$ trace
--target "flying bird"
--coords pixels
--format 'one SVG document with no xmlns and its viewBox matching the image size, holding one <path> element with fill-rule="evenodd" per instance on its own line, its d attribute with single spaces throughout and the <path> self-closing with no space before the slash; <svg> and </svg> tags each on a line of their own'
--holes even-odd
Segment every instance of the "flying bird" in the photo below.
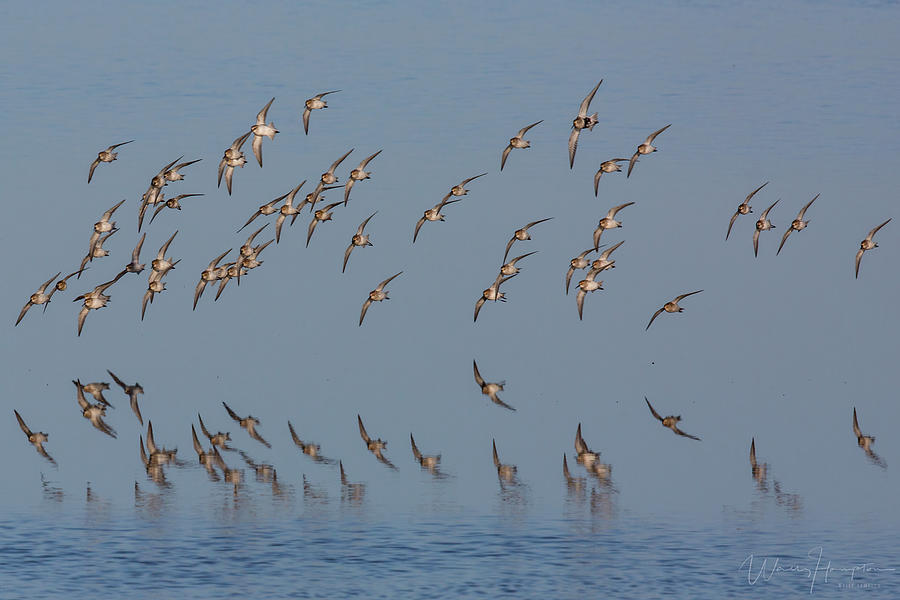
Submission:
<svg viewBox="0 0 900 600">
<path fill-rule="evenodd" d="M 763 212 L 760 218 L 756 223 L 756 227 L 753 236 L 754 256 L 758 256 L 758 243 L 760 232 L 769 230 L 775 228 L 774 224 L 768 219 L 768 215 L 771 210 L 780 200 L 779 198 Z"/>
<path fill-rule="evenodd" d="M 588 254 L 595 251 L 594 247 L 584 251 L 577 256 L 571 259 L 569 268 L 568 268 L 565 280 L 565 286 L 566 294 L 568 295 L 571 279 L 575 271 L 583 269 L 590 265 L 591 261 L 586 258 Z"/>
<path fill-rule="evenodd" d="M 106 306 L 110 299 L 110 296 L 104 293 L 107 289 L 119 280 L 125 273 L 124 269 L 112 280 L 101 284 L 97 286 L 91 291 L 76 297 L 72 302 L 83 301 L 83 306 L 78 315 L 77 328 L 78 337 L 80 335 L 86 318 L 90 310 L 97 310 Z"/>
<path fill-rule="evenodd" d="M 531 128 L 543 122 L 543 120 L 538 121 L 520 129 L 516 135 L 512 139 L 511 137 L 507 147 L 503 151 L 501 159 L 501 171 L 503 170 L 506 161 L 512 149 L 517 148 L 521 149 L 530 148 L 530 142 L 523 137 Z"/>
<path fill-rule="evenodd" d="M 210 262 L 207 268 L 202 271 L 200 275 L 200 280 L 195 289 L 192 311 L 195 310 L 197 304 L 205 289 L 206 285 L 218 279 L 221 269 L 218 264 L 227 254 L 231 252 L 231 249 L 228 249 Z"/>
<path fill-rule="evenodd" d="M 778 249 L 776 255 L 780 254 L 780 252 L 789 236 L 794 231 L 804 230 L 810 221 L 804 221 L 803 219 L 806 211 L 819 196 L 821 194 L 817 194 L 811 201 L 804 206 L 798 214 L 797 218 L 793 220 L 790 227 L 785 232 Z"/>
<path fill-rule="evenodd" d="M 517 262 L 525 258 L 538 252 L 539 251 L 533 251 L 522 255 L 520 255 L 510 260 L 501 266 L 500 270 L 500 274 L 504 276 L 511 276 L 519 273 L 521 269 L 515 266 Z"/>
<path fill-rule="evenodd" d="M 102 162 L 111 162 L 117 159 L 117 153 L 113 151 L 118 147 L 132 142 L 135 140 L 130 140 L 128 141 L 116 144 L 110 146 L 105 150 L 100 151 L 96 159 L 92 163 L 89 170 L 88 183 L 90 183 L 96 167 Z"/>
<path fill-rule="evenodd" d="M 225 174 L 226 184 L 229 196 L 232 192 L 232 183 L 234 168 L 239 167 L 243 168 L 246 160 L 241 148 L 249 136 L 253 134 L 252 130 L 236 138 L 230 147 L 226 149 L 220 162 L 218 168 L 218 182 L 217 187 L 220 187 L 223 173 Z"/>
<path fill-rule="evenodd" d="M 629 166 L 626 177 L 629 177 L 637 161 L 639 156 L 649 154 L 657 151 L 657 148 L 652 145 L 655 138 L 671 126 L 671 123 L 649 135 L 643 143 L 639 145 L 636 151 L 630 159 Z"/>
<path fill-rule="evenodd" d="M 338 180 L 334 173 L 336 169 L 343 161 L 354 149 L 353 147 L 344 154 L 336 160 L 335 160 L 327 171 L 321 175 L 320 179 L 322 184 L 327 185 L 331 185 L 337 182 Z"/>
<path fill-rule="evenodd" d="M 333 465 L 333 460 L 326 458 L 320 454 L 321 447 L 317 444 L 309 442 L 304 442 L 297 434 L 289 420 L 288 423 L 289 429 L 292 439 L 296 446 L 300 449 L 302 453 L 308 456 L 315 461 Z"/>
<path fill-rule="evenodd" d="M 854 406 L 853 411 L 853 433 L 856 435 L 859 447 L 863 449 L 871 461 L 875 464 L 886 469 L 886 465 L 882 458 L 873 451 L 871 446 L 875 443 L 875 437 L 863 434 L 860 429 L 858 422 L 856 409 Z"/>
<path fill-rule="evenodd" d="M 486 382 L 481 375 L 477 366 L 477 362 L 473 360 L 474 377 L 476 382 L 481 388 L 482 394 L 488 396 L 492 402 L 514 412 L 516 409 L 504 402 L 498 397 L 497 392 L 504 391 L 505 381 L 497 382 Z"/>
<path fill-rule="evenodd" d="M 106 412 L 106 407 L 101 404 L 92 404 L 88 403 L 84 395 L 82 386 L 79 380 L 73 380 L 77 390 L 77 400 L 79 405 L 82 410 L 82 416 L 90 421 L 95 428 L 113 438 L 117 437 L 116 432 L 106 423 L 102 419 Z"/>
<path fill-rule="evenodd" d="M 591 269 L 597 271 L 598 273 L 608 269 L 615 268 L 615 260 L 609 258 L 612 253 L 624 243 L 624 239 L 617 243 L 600 254 L 597 259 L 591 263 Z"/>
<path fill-rule="evenodd" d="M 362 307 L 359 322 L 359 326 L 361 326 L 365 316 L 372 302 L 380 302 L 389 298 L 388 293 L 384 288 L 387 284 L 402 273 L 401 271 L 383 281 L 373 290 L 369 294 Z"/>
<path fill-rule="evenodd" d="M 275 99 L 274 96 L 263 108 L 257 115 L 255 124 L 251 126 L 251 131 L 254 135 L 252 146 L 253 152 L 261 168 L 262 166 L 262 149 L 263 137 L 267 137 L 271 140 L 273 140 L 278 131 L 275 127 L 273 122 L 266 124 L 267 113 Z"/>
<path fill-rule="evenodd" d="M 351 171 L 350 176 L 345 184 L 343 205 L 346 206 L 348 202 L 350 192 L 355 182 L 362 181 L 370 178 L 372 172 L 364 171 L 368 164 L 368 163 L 380 154 L 383 150 L 380 150 L 369 156 L 359 163 L 357 167 Z"/>
<path fill-rule="evenodd" d="M 501 274 L 498 274 L 495 280 L 490 287 L 484 290 L 481 297 L 477 300 L 475 308 L 473 322 L 477 321 L 477 318 L 480 311 L 485 302 L 489 300 L 495 302 L 497 301 L 506 302 L 505 293 L 500 291 L 500 285 L 501 285 L 516 275 L 505 277 Z"/>
<path fill-rule="evenodd" d="M 528 229 L 535 225 L 552 219 L 554 217 L 550 217 L 528 223 L 526 226 L 515 231 L 513 235 L 507 244 L 503 259 L 505 263 L 508 255 L 508 254 L 514 242 L 519 241 L 531 240 L 532 239 L 528 231 Z"/>
<path fill-rule="evenodd" d="M 206 438 L 210 441 L 211 445 L 226 450 L 234 450 L 227 445 L 227 441 L 231 441 L 230 432 L 223 432 L 219 431 L 215 434 L 211 434 L 205 425 L 200 414 L 198 412 L 198 420 L 201 427 L 201 431 Z"/>
<path fill-rule="evenodd" d="M 362 222 L 358 227 L 356 233 L 352 236 L 350 244 L 345 251 L 342 268 L 342 273 L 345 272 L 346 266 L 351 253 L 355 247 L 364 247 L 374 245 L 370 242 L 368 234 L 364 234 L 364 230 L 370 219 L 374 217 L 377 212 L 376 211 Z"/>
<path fill-rule="evenodd" d="M 749 203 L 753 196 L 763 188 L 769 184 L 768 180 L 749 194 L 745 199 L 737 208 L 729 223 L 728 229 L 726 235 L 726 240 L 727 240 L 734 224 L 737 218 L 742 215 L 753 213 Z"/>
<path fill-rule="evenodd" d="M 249 435 L 270 449 L 272 445 L 264 439 L 262 437 L 256 430 L 255 427 L 260 424 L 260 420 L 250 415 L 245 418 L 240 417 L 223 401 L 222 403 L 230 417 L 235 421 L 243 428 L 247 430 Z"/>
<path fill-rule="evenodd" d="M 18 412 L 14 410 L 16 418 L 20 427 L 25 434 L 29 442 L 34 446 L 38 453 L 54 465 L 57 465 L 56 461 L 49 455 L 43 445 L 49 438 L 49 434 L 42 432 L 32 432 Z"/>
<path fill-rule="evenodd" d="M 129 397 L 131 407 L 140 424 L 143 425 L 143 421 L 138 402 L 138 395 L 143 394 L 145 389 L 137 382 L 133 385 L 126 384 L 113 373 L 109 370 L 107 371 L 114 381 L 114 382 L 122 388 L 124 393 Z"/>
<path fill-rule="evenodd" d="M 577 149 L 578 140 L 581 130 L 587 128 L 590 132 L 598 122 L 598 113 L 596 112 L 588 117 L 588 111 L 595 94 L 602 83 L 602 78 L 598 83 L 585 98 L 580 105 L 578 115 L 573 119 L 572 131 L 569 138 L 568 145 L 568 149 L 570 164 L 570 170 L 574 165 L 575 154 Z"/>
<path fill-rule="evenodd" d="M 645 395 L 645 401 L 653 416 L 660 421 L 663 426 L 668 428 L 678 435 L 695 440 L 700 441 L 700 438 L 686 433 L 678 428 L 677 423 L 681 421 L 681 416 L 668 416 L 664 418 L 657 413 Z"/>
<path fill-rule="evenodd" d="M 413 243 L 415 243 L 418 234 L 423 224 L 427 221 L 445 221 L 444 215 L 439 211 L 446 205 L 460 201 L 459 197 L 451 200 L 452 193 L 448 193 L 439 203 L 430 209 L 424 211 L 423 215 L 417 222 L 414 231 Z"/>
<path fill-rule="evenodd" d="M 860 246 L 855 258 L 855 273 L 857 280 L 859 271 L 860 263 L 862 257 L 865 252 L 878 247 L 878 244 L 873 241 L 873 237 L 878 231 L 892 220 L 892 218 L 890 218 L 871 230 L 865 239 L 861 241 Z"/>
<path fill-rule="evenodd" d="M 332 220 L 332 210 L 343 203 L 341 201 L 333 203 L 327 205 L 323 208 L 315 211 L 312 219 L 308 227 L 308 234 L 306 242 L 306 247 L 307 247 L 318 223 Z"/>
<path fill-rule="evenodd" d="M 576 302 L 580 321 L 583 317 L 583 307 L 585 298 L 587 293 L 599 290 L 603 290 L 603 280 L 598 281 L 594 278 L 601 272 L 595 269 L 591 269 L 585 278 L 578 283 L 578 292 L 576 298 Z"/>
<path fill-rule="evenodd" d="M 466 179 L 451 188 L 450 193 L 453 196 L 457 197 L 467 195 L 469 191 L 464 187 L 470 182 L 487 174 L 488 173 L 483 173 Z"/>
<path fill-rule="evenodd" d="M 410 432 L 410 440 L 412 452 L 416 461 L 419 463 L 422 468 L 430 470 L 432 473 L 437 474 L 437 469 L 441 459 L 441 455 L 423 455 L 417 446 L 412 434 Z"/>
<path fill-rule="evenodd" d="M 621 168 L 617 163 L 628 160 L 627 158 L 614 158 L 609 160 L 602 162 L 597 172 L 595 173 L 593 181 L 594 185 L 595 197 L 598 197 L 599 181 L 604 173 L 608 173 L 621 172 Z"/>
<path fill-rule="evenodd" d="M 599 250 L 599 242 L 602 234 L 605 230 L 622 227 L 622 223 L 616 220 L 615 219 L 616 214 L 623 209 L 636 203 L 632 201 L 614 207 L 609 210 L 606 216 L 599 221 L 598 225 L 593 234 L 594 248 Z"/>
<path fill-rule="evenodd" d="M 671 313 L 678 313 L 683 312 L 683 308 L 680 307 L 678 303 L 686 297 L 702 292 L 702 290 L 695 291 L 677 296 L 673 300 L 666 303 L 654 313 L 647 326 L 645 331 L 649 329 L 653 322 L 662 312 Z"/>
<path fill-rule="evenodd" d="M 50 302 L 52 295 L 58 290 L 55 286 L 51 289 L 49 294 L 45 293 L 46 289 L 62 272 L 59 272 L 49 279 L 40 286 L 37 291 L 30 296 L 28 301 L 22 309 L 15 323 L 16 327 L 24 317 L 28 310 L 34 305 L 44 305 L 44 311 Z"/>
<path fill-rule="evenodd" d="M 196 159 L 180 163 L 171 168 L 164 171 L 163 175 L 167 183 L 170 182 L 180 181 L 184 179 L 184 175 L 179 170 L 201 161 L 203 159 Z"/>
<path fill-rule="evenodd" d="M 205 195 L 201 193 L 193 193 L 189 194 L 181 194 L 165 201 L 166 202 L 159 203 L 152 216 L 150 221 L 151 225 L 155 218 L 163 209 L 167 208 L 179 210 L 182 210 L 180 200 L 190 197 L 201 196 Z"/>
<path fill-rule="evenodd" d="M 327 108 L 327 102 L 323 98 L 324 96 L 341 91 L 342 90 L 334 90 L 318 94 L 311 98 L 305 101 L 305 108 L 302 115 L 302 119 L 304 127 L 305 134 L 308 135 L 309 121 L 310 115 L 312 110 Z"/>
<path fill-rule="evenodd" d="M 367 433 L 359 414 L 358 416 L 358 426 L 360 435 L 366 445 L 368 450 L 373 453 L 378 460 L 387 466 L 396 470 L 396 466 L 382 454 L 386 448 L 387 442 L 380 439 L 372 439 Z"/>
</svg>

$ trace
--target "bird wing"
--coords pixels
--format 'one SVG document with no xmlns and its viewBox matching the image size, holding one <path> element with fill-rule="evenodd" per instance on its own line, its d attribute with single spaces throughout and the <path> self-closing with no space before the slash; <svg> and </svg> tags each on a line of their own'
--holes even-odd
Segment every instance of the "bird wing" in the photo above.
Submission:
<svg viewBox="0 0 900 600">
<path fill-rule="evenodd" d="M 305 108 L 302 114 L 302 119 L 304 127 L 305 134 L 308 135 L 309 120 L 311 112 L 309 108 Z"/>
<path fill-rule="evenodd" d="M 864 253 L 864 250 L 860 249 L 859 249 L 856 254 L 855 261 L 855 270 L 856 278 L 858 278 L 858 275 L 860 264 L 861 259 Z"/>
<path fill-rule="evenodd" d="M 573 128 L 570 134 L 568 142 L 568 150 L 570 162 L 570 169 L 572 169 L 574 164 L 574 160 L 577 149 L 578 140 L 580 132 L 580 129 Z"/>
<path fill-rule="evenodd" d="M 512 145 L 507 145 L 505 149 L 503 150 L 501 158 L 501 168 L 500 170 L 502 171 L 505 165 L 505 163 L 512 149 Z"/>
<path fill-rule="evenodd" d="M 543 120 L 538 121 L 520 129 L 516 137 L 521 138 L 523 137 L 525 133 L 533 127 L 543 122 Z"/>
<path fill-rule="evenodd" d="M 598 83 L 592 90 L 585 98 L 582 102 L 579 108 L 578 116 L 584 117 L 586 116 L 593 98 L 603 80 L 601 79 Z"/>
<path fill-rule="evenodd" d="M 91 180 L 94 172 L 96 168 L 100 163 L 101 162 L 99 158 L 99 157 L 94 160 L 90 166 L 88 180 L 89 184 Z"/>
<path fill-rule="evenodd" d="M 789 236 L 794 230 L 792 227 L 790 227 L 786 229 L 786 230 L 779 245 L 776 255 L 780 254 L 780 252 Z"/>
<path fill-rule="evenodd" d="M 263 136 L 255 135 L 252 144 L 252 149 L 255 157 L 262 168 L 262 150 Z"/>
<path fill-rule="evenodd" d="M 664 310 L 665 309 L 661 308 L 654 313 L 645 329 L 645 331 L 649 329 L 653 322 Z"/>
<path fill-rule="evenodd" d="M 264 125 L 266 121 L 267 116 L 267 112 L 271 106 L 275 99 L 274 96 L 263 108 L 257 115 L 256 120 L 256 125 Z"/>
<path fill-rule="evenodd" d="M 580 321 L 583 317 L 583 307 L 584 301 L 586 294 L 586 292 L 580 288 L 579 289 L 576 299 L 577 307 Z"/>
<path fill-rule="evenodd" d="M 854 406 L 853 413 L 853 431 L 857 438 L 861 437 L 862 433 L 860 429 L 858 424 L 857 413 Z"/>
<path fill-rule="evenodd" d="M 695 291 L 677 296 L 674 300 L 675 304 L 679 302 L 685 298 L 692 295 L 697 294 L 703 291 L 704 290 L 698 290 L 696 291 Z"/>
<path fill-rule="evenodd" d="M 376 290 L 381 291 L 388 283 L 401 274 L 402 274 L 403 271 L 401 271 L 383 281 L 377 286 Z"/>
<path fill-rule="evenodd" d="M 820 195 L 821 194 L 817 194 L 812 200 L 803 207 L 799 213 L 797 218 L 798 220 L 802 220 L 804 216 L 806 211 L 812 204 L 812 203 L 816 201 Z"/>
<path fill-rule="evenodd" d="M 17 420 L 20 427 L 27 437 L 31 438 L 30 437 L 32 434 L 31 430 L 29 429 L 20 415 L 15 409 L 14 412 Z"/>
<path fill-rule="evenodd" d="M 360 327 L 367 312 L 369 307 L 372 303 L 371 299 L 367 298 L 364 303 L 362 307 L 359 322 Z"/>
<path fill-rule="evenodd" d="M 629 166 L 627 171 L 626 178 L 629 178 L 632 171 L 638 159 L 640 153 L 636 151 L 631 158 L 629 162 Z"/>
<path fill-rule="evenodd" d="M 656 137 L 671 126 L 671 124 L 669 124 L 651 134 L 647 138 L 645 142 L 646 144 L 651 145 Z"/>
<path fill-rule="evenodd" d="M 727 240 L 729 236 L 733 226 L 740 214 L 741 213 L 737 210 L 731 218 L 726 235 L 726 240 Z"/>
<path fill-rule="evenodd" d="M 368 435 L 361 419 L 360 415 L 358 415 L 358 424 L 359 432 L 363 440 L 367 445 L 371 441 L 369 435 Z"/>
<path fill-rule="evenodd" d="M 878 231 L 892 220 L 892 218 L 889 218 L 889 219 L 885 221 L 871 230 L 868 235 L 866 239 L 871 240 Z"/>
<path fill-rule="evenodd" d="M 768 181 L 763 184 L 750 193 L 746 198 L 743 204 L 747 204 L 755 194 L 768 185 Z"/>
<path fill-rule="evenodd" d="M 477 321 L 477 318 L 480 311 L 485 302 L 485 299 L 483 295 L 476 303 L 474 314 L 474 318 L 473 321 Z"/>
<path fill-rule="evenodd" d="M 354 247 L 352 240 L 350 244 L 345 251 L 343 260 L 342 273 L 345 272 L 346 265 Z"/>
<path fill-rule="evenodd" d="M 334 162 L 329 169 L 328 172 L 333 174 L 334 171 L 341 163 L 354 149 L 352 148 Z"/>
<path fill-rule="evenodd" d="M 780 198 L 779 198 L 763 212 L 761 216 L 761 220 L 766 220 L 768 215 L 768 214 L 771 210 L 780 200 Z"/>
<path fill-rule="evenodd" d="M 759 229 L 755 229 L 753 236 L 753 239 L 754 255 L 758 257 L 758 242 L 760 233 Z"/>
<path fill-rule="evenodd" d="M 574 267 L 570 266 L 567 272 L 565 280 L 566 284 L 565 286 L 566 294 L 568 294 L 570 286 L 571 279 L 576 269 Z"/>
<path fill-rule="evenodd" d="M 649 402 L 645 395 L 645 401 L 649 409 L 654 417 L 661 422 L 663 421 L 663 417 L 660 416 L 655 410 Z"/>
<path fill-rule="evenodd" d="M 232 419 L 239 423 L 242 419 L 223 401 L 222 403 L 228 414 Z"/>
<path fill-rule="evenodd" d="M 485 381 L 481 375 L 479 370 L 477 366 L 477 362 L 474 359 L 473 362 L 474 377 L 476 382 L 479 386 L 484 387 Z"/>
</svg>

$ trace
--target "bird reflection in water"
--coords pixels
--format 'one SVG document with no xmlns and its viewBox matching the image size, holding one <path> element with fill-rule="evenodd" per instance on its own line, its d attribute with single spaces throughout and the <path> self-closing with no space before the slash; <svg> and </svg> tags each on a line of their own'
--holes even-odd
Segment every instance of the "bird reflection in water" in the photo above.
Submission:
<svg viewBox="0 0 900 600">
<path fill-rule="evenodd" d="M 768 491 L 767 475 L 768 467 L 768 463 L 759 463 L 756 458 L 755 439 L 752 437 L 749 457 L 749 461 L 751 466 L 751 473 L 754 480 L 756 482 L 757 488 L 761 493 L 767 493 Z"/>
<path fill-rule="evenodd" d="M 46 479 L 42 472 L 41 474 L 42 497 L 44 501 L 59 503 L 63 503 L 64 495 L 62 488 L 56 486 Z"/>
<path fill-rule="evenodd" d="M 412 434 L 410 432 L 410 440 L 412 452 L 415 459 L 423 470 L 430 472 L 435 478 L 440 479 L 446 478 L 448 476 L 441 472 L 439 467 L 441 459 L 441 455 L 423 455 L 417 446 Z"/>
<path fill-rule="evenodd" d="M 361 506 L 365 498 L 366 485 L 362 483 L 352 483 L 348 480 L 341 461 L 339 461 L 339 465 L 341 482 L 341 499 L 342 503 L 347 503 L 353 506 Z"/>
<path fill-rule="evenodd" d="M 877 453 L 873 451 L 872 446 L 875 441 L 875 437 L 863 434 L 859 426 L 856 410 L 854 406 L 853 413 L 853 431 L 857 438 L 858 446 L 863 449 L 870 461 L 874 464 L 884 469 L 888 468 L 885 462 Z"/>
</svg>

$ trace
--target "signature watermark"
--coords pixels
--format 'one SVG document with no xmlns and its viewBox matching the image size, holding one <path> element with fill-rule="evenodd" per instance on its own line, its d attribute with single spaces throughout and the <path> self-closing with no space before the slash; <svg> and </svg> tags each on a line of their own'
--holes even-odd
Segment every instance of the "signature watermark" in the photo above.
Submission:
<svg viewBox="0 0 900 600">
<path fill-rule="evenodd" d="M 880 567 L 873 563 L 868 562 L 844 566 L 834 566 L 831 560 L 823 559 L 823 547 L 813 547 L 807 554 L 810 563 L 787 563 L 780 558 L 762 557 L 751 554 L 741 563 L 740 568 L 747 568 L 747 581 L 749 585 L 755 585 L 761 582 L 769 582 L 776 574 L 787 573 L 799 574 L 810 581 L 809 593 L 813 593 L 817 583 L 828 584 L 830 579 L 841 589 L 871 589 L 880 587 L 879 583 L 856 580 L 860 576 L 895 571 L 895 568 Z"/>
</svg>

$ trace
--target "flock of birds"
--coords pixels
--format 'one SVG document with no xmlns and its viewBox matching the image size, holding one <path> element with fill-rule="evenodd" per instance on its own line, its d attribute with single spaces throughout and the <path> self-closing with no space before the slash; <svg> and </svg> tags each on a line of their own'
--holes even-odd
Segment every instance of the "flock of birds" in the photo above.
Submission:
<svg viewBox="0 0 900 600">
<path fill-rule="evenodd" d="M 258 243 L 254 240 L 272 223 L 265 223 L 247 238 L 232 260 L 224 262 L 231 249 L 218 253 L 200 273 L 193 297 L 194 310 L 208 285 L 217 285 L 216 301 L 233 278 L 239 286 L 241 278 L 264 263 L 259 256 L 271 243 L 279 244 L 286 219 L 292 225 L 308 204 L 310 217 L 306 241 L 307 247 L 318 225 L 332 219 L 332 211 L 348 205 L 353 188 L 373 176 L 367 166 L 380 155 L 381 149 L 367 156 L 351 171 L 341 187 L 336 171 L 352 152 L 352 148 L 335 160 L 301 201 L 296 199 L 306 180 L 283 195 L 260 206 L 237 231 L 242 230 L 258 219 L 275 215 L 274 238 Z M 616 267 L 612 255 L 624 242 L 623 239 L 600 252 L 603 233 L 623 227 L 617 215 L 635 202 L 628 202 L 610 208 L 593 232 L 591 245 L 571 260 L 565 275 L 565 291 L 568 295 L 574 271 L 589 270 L 577 284 L 576 309 L 581 320 L 587 294 L 604 289 L 599 274 Z M 87 252 L 78 269 L 61 278 L 62 270 L 41 284 L 22 309 L 16 321 L 17 326 L 34 305 L 46 310 L 54 294 L 66 290 L 72 277 L 78 279 L 108 253 L 103 244 L 120 230 L 113 218 L 125 199 L 105 211 L 92 229 Z M 228 194 L 232 193 L 235 170 L 248 162 L 241 148 L 250 137 L 253 154 L 261 168 L 263 139 L 273 140 L 280 131 L 266 118 L 274 97 L 258 113 L 254 124 L 225 150 L 218 166 L 218 184 L 224 177 Z M 151 224 L 164 209 L 181 210 L 181 200 L 204 195 L 186 192 L 167 199 L 163 188 L 186 178 L 181 171 L 202 159 L 182 161 L 182 156 L 162 167 L 152 178 L 138 209 L 138 233 L 142 230 L 146 212 L 153 206 Z M 213 480 L 224 480 L 238 488 L 243 472 L 226 464 L 222 452 L 232 450 L 230 432 L 211 433 L 198 413 L 199 430 L 211 446 L 206 450 L 192 423 L 192 443 L 199 462 Z M 501 286 L 520 273 L 518 263 L 537 251 L 532 251 L 509 258 L 513 246 L 531 240 L 530 229 L 553 218 L 547 216 L 517 228 L 507 243 L 499 273 L 475 302 L 474 321 L 486 302 L 506 301 Z M 109 279 L 73 299 L 83 303 L 76 320 L 79 337 L 90 311 L 105 307 L 110 300 L 109 289 L 129 273 L 140 274 L 146 269 L 140 255 L 147 235 L 143 232 L 131 254 L 131 261 Z M 103 395 L 111 386 L 106 382 L 83 383 L 75 379 L 76 398 L 83 417 L 104 434 L 116 439 L 117 433 L 104 419 L 111 405 Z M 165 486 L 165 466 L 182 464 L 176 451 L 156 444 L 152 423 L 148 421 L 146 435 L 139 438 L 140 457 L 150 479 Z M 178 233 L 177 229 L 162 245 L 150 263 L 150 273 L 141 305 L 141 320 L 155 296 L 166 290 L 165 277 L 181 261 L 167 254 Z M 653 142 L 672 125 L 667 125 L 651 133 L 636 149 L 630 159 L 614 158 L 602 162 L 592 181 L 596 197 L 602 176 L 623 171 L 619 163 L 628 160 L 627 179 L 640 159 L 658 151 Z M 466 186 L 488 173 L 468 177 L 453 187 L 415 223 L 411 243 L 415 243 L 425 222 L 445 221 L 444 209 L 468 194 Z M 579 422 L 574 439 L 575 460 L 600 482 L 609 483 L 612 468 L 585 442 Z M 587 114 L 602 80 L 585 96 L 574 119 L 568 145 L 569 165 L 573 168 L 580 135 L 598 124 L 598 113 Z M 485 396 L 498 406 L 514 412 L 515 408 L 498 397 L 506 382 L 487 382 L 473 360 L 474 380 Z M 389 469 L 397 468 L 386 456 L 387 441 L 370 436 L 358 414 L 358 431 L 368 450 Z M 359 317 L 360 327 L 373 303 L 389 299 L 387 286 L 403 273 L 402 269 L 379 283 L 364 300 Z M 249 415 L 243 418 L 223 401 L 225 412 L 253 439 L 267 447 L 272 445 L 258 432 L 259 420 Z M 322 455 L 320 445 L 301 439 L 290 421 L 286 422 L 292 439 L 302 453 L 318 463 L 331 464 L 335 461 Z M 372 246 L 366 228 L 377 210 L 360 223 L 343 254 L 343 273 L 354 249 Z M 137 399 L 145 391 L 139 383 L 129 385 L 109 371 L 110 378 L 123 390 L 140 425 L 145 423 Z M 42 457 L 57 465 L 44 446 L 50 435 L 32 431 L 16 409 L 15 416 L 24 434 Z M 886 464 L 872 449 L 875 438 L 861 432 L 854 407 L 852 425 L 858 443 L 873 463 L 885 468 Z M 423 455 L 410 433 L 411 454 L 421 467 L 440 477 L 441 454 Z M 500 170 L 504 168 L 513 150 L 532 147 L 524 135 L 543 120 L 522 127 L 501 153 Z M 818 198 L 818 194 L 802 208 L 785 232 L 775 254 L 780 254 L 790 234 L 802 231 L 810 224 L 804 216 Z M 274 466 L 255 461 L 244 450 L 237 450 L 259 479 L 278 485 Z M 492 439 L 492 459 L 502 486 L 516 481 L 516 466 L 501 462 L 496 443 Z M 680 415 L 661 416 L 645 397 L 651 416 L 678 435 L 699 442 L 700 438 L 679 429 Z M 313 111 L 327 108 L 325 96 L 341 91 L 334 90 L 317 94 L 306 101 L 302 119 L 307 136 Z M 679 303 L 703 289 L 679 294 L 652 313 L 646 331 L 660 315 L 684 312 Z M 776 228 L 768 216 L 781 199 L 767 207 L 756 222 L 752 240 L 754 255 L 758 255 L 760 233 Z M 87 174 L 90 183 L 98 166 L 117 160 L 117 149 L 135 141 L 130 140 L 112 145 L 98 153 Z M 892 220 L 888 219 L 873 228 L 861 242 L 854 260 L 857 279 L 863 253 L 878 247 L 873 236 Z M 739 217 L 753 213 L 750 202 L 769 182 L 753 190 L 738 207 L 728 223 L 726 241 Z M 756 461 L 755 439 L 751 441 L 750 460 L 753 477 L 762 487 L 766 479 L 767 465 Z M 344 491 L 359 496 L 364 488 L 348 481 L 341 461 L 337 461 Z M 582 486 L 583 480 L 573 476 L 563 455 L 563 475 L 570 488 Z M 325 204 L 323 192 L 344 187 L 343 200 Z M 593 261 L 587 256 L 598 253 Z"/>
</svg>

